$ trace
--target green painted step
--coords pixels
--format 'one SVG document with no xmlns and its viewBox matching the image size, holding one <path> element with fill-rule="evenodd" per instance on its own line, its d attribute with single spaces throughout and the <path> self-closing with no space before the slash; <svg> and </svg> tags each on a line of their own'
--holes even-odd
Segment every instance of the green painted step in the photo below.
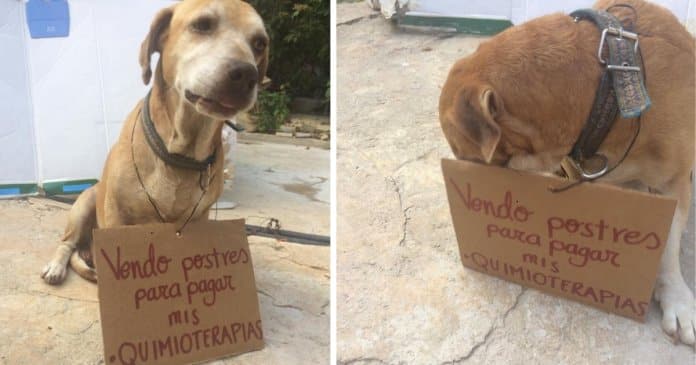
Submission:
<svg viewBox="0 0 696 365">
<path fill-rule="evenodd" d="M 0 198 L 7 197 L 11 197 L 25 195 L 34 195 L 38 193 L 38 188 L 36 184 L 28 183 L 24 183 L 22 184 L 0 184 Z"/>
<path fill-rule="evenodd" d="M 60 181 L 45 182 L 40 185 L 47 196 L 55 195 L 78 194 L 97 183 L 98 180 L 94 179 L 86 179 L 82 180 Z"/>
<path fill-rule="evenodd" d="M 511 21 L 506 19 L 467 18 L 461 17 L 432 16 L 412 15 L 406 14 L 398 19 L 398 24 L 402 25 L 432 27 L 455 29 L 457 32 L 470 34 L 483 35 L 494 35 L 514 25 Z"/>
</svg>

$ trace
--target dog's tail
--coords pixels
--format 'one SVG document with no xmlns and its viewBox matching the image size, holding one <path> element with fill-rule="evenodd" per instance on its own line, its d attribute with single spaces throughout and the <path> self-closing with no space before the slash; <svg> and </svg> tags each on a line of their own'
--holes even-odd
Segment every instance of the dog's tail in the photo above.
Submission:
<svg viewBox="0 0 696 365">
<path fill-rule="evenodd" d="M 95 282 L 97 281 L 97 277 L 96 270 L 88 265 L 82 258 L 79 254 L 79 250 L 75 250 L 71 255 L 70 260 L 70 265 L 75 272 L 83 278 L 90 281 Z"/>
</svg>

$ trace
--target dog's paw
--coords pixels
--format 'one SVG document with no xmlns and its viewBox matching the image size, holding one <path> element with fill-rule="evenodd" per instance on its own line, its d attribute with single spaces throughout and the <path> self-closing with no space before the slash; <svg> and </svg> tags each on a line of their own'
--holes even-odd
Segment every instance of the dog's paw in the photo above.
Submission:
<svg viewBox="0 0 696 365">
<path fill-rule="evenodd" d="M 97 281 L 97 274 L 95 269 L 93 268 L 88 268 L 90 269 L 85 272 L 84 273 L 83 278 L 96 283 Z"/>
<path fill-rule="evenodd" d="M 696 342 L 696 304 L 693 293 L 686 285 L 683 280 L 673 280 L 658 286 L 655 291 L 655 299 L 660 302 L 663 313 L 662 326 L 665 332 L 674 338 L 679 340 L 684 343 L 693 346 Z"/>
<path fill-rule="evenodd" d="M 57 263 L 51 262 L 45 266 L 42 272 L 41 276 L 45 282 L 52 285 L 56 285 L 62 283 L 66 276 L 67 272 L 67 268 L 65 265 L 61 265 Z"/>
</svg>

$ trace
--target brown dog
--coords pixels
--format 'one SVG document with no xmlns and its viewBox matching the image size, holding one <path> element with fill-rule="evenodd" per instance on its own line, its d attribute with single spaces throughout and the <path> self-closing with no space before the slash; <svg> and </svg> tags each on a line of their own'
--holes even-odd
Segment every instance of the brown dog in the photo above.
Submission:
<svg viewBox="0 0 696 365">
<path fill-rule="evenodd" d="M 152 76 L 150 61 L 152 53 L 158 52 L 160 56 L 155 70 L 149 105 L 151 119 L 168 152 L 203 161 L 215 151 L 215 157 L 209 169 L 201 172 L 173 166 L 160 159 L 147 142 L 142 123 L 143 102 L 139 103 L 127 118 L 118 140 L 109 153 L 100 182 L 80 195 L 70 211 L 69 220 L 63 239 L 53 258 L 44 269 L 41 276 L 49 284 L 60 284 L 66 276 L 68 261 L 81 276 L 96 281 L 96 272 L 81 259 L 76 251 L 89 252 L 93 229 L 126 225 L 165 222 L 183 224 L 188 220 L 207 219 L 210 206 L 218 199 L 223 187 L 221 132 L 224 121 L 251 107 L 255 103 L 258 87 L 265 75 L 268 59 L 268 39 L 262 19 L 249 4 L 236 0 L 187 0 L 162 10 L 157 14 L 141 47 L 140 60 L 143 82 L 148 84 Z"/>
<path fill-rule="evenodd" d="M 602 70 L 596 56 L 601 32 L 589 21 L 574 22 L 568 14 L 552 14 L 509 29 L 482 44 L 474 54 L 457 62 L 451 70 L 441 93 L 439 110 L 441 125 L 455 156 L 460 159 L 477 160 L 512 168 L 552 173 L 558 170 L 562 159 L 568 153 L 578 137 L 591 109 Z M 652 100 L 652 107 L 642 117 L 642 128 L 633 148 L 623 163 L 600 181 L 615 184 L 638 182 L 644 187 L 678 199 L 678 205 L 663 258 L 654 294 L 663 311 L 662 326 L 667 333 L 679 337 L 684 343 L 695 344 L 694 296 L 685 283 L 680 271 L 679 256 L 680 239 L 688 216 L 691 188 L 690 176 L 694 160 L 694 39 L 667 9 L 639 0 L 600 0 L 593 7 L 604 10 L 617 3 L 627 3 L 634 7 L 638 16 L 635 30 L 639 33 L 646 74 L 646 86 Z M 628 147 L 636 130 L 633 121 L 619 118 L 599 150 L 609 158 L 609 166 L 616 164 Z M 633 18 L 630 10 L 617 8 L 613 13 L 622 21 Z"/>
</svg>

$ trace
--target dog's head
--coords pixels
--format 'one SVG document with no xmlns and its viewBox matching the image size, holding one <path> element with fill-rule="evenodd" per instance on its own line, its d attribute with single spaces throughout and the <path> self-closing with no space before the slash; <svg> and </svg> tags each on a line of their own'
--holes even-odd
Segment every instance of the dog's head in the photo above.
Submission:
<svg viewBox="0 0 696 365">
<path fill-rule="evenodd" d="M 524 117 L 506 108 L 503 95 L 510 95 L 510 91 L 499 86 L 500 82 L 496 83 L 486 78 L 486 73 L 481 70 L 483 60 L 470 57 L 458 61 L 452 68 L 442 89 L 439 102 L 439 117 L 444 134 L 456 158 L 483 162 L 496 165 L 506 165 L 512 157 L 534 153 L 536 147 L 540 146 L 538 129 Z"/>
<path fill-rule="evenodd" d="M 176 5 L 162 10 L 157 14 L 141 47 L 140 60 L 143 81 L 148 84 L 152 76 L 150 57 L 156 52 L 160 53 L 159 65 L 165 86 L 173 88 L 200 113 L 218 119 L 230 119 L 238 112 L 250 108 L 255 102 L 258 89 L 265 75 L 268 62 L 269 39 L 262 20 L 256 11 L 247 3 L 237 0 L 186 0 Z"/>
</svg>

